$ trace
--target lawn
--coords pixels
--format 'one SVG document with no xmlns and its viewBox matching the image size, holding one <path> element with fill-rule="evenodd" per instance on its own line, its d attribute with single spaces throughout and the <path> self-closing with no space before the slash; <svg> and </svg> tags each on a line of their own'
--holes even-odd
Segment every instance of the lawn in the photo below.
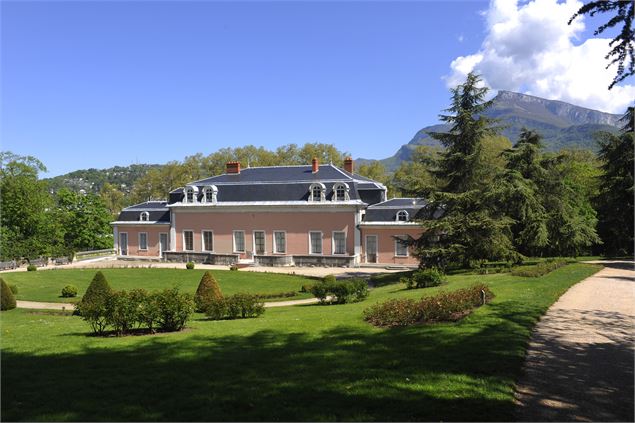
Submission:
<svg viewBox="0 0 635 423">
<path fill-rule="evenodd" d="M 99 338 L 88 335 L 88 325 L 77 317 L 16 310 L 0 314 L 2 337 L 2 420 L 68 420 L 255 421 L 359 420 L 376 421 L 468 421 L 513 419 L 513 387 L 521 368 L 531 328 L 550 305 L 572 285 L 597 271 L 601 267 L 575 263 L 538 278 L 518 278 L 507 274 L 451 276 L 446 287 L 407 291 L 402 284 L 388 284 L 374 289 L 364 303 L 335 306 L 310 305 L 269 309 L 258 319 L 211 322 L 196 314 L 185 332 L 147 336 Z M 363 322 L 362 310 L 375 302 L 390 298 L 427 296 L 441 289 L 457 289 L 478 281 L 487 282 L 497 297 L 460 322 L 391 329 L 377 329 Z"/>
<path fill-rule="evenodd" d="M 61 269 L 31 272 L 10 272 L 0 274 L 7 283 L 17 285 L 18 291 L 17 299 L 22 300 L 55 302 L 76 302 L 81 298 L 95 274 L 96 269 Z M 194 294 L 205 270 L 199 270 L 148 268 L 115 268 L 117 269 L 101 269 L 113 289 L 122 289 L 143 288 L 150 291 L 177 286 L 183 291 Z M 212 273 L 219 283 L 223 294 L 230 295 L 239 292 L 245 292 L 265 294 L 296 292 L 296 296 L 282 299 L 297 299 L 310 297 L 310 294 L 299 293 L 301 285 L 315 283 L 315 280 L 300 276 L 269 273 L 258 273 L 223 270 L 211 270 Z M 61 289 L 68 284 L 75 285 L 78 289 L 78 298 L 61 298 Z M 276 299 L 266 299 L 271 302 Z"/>
</svg>

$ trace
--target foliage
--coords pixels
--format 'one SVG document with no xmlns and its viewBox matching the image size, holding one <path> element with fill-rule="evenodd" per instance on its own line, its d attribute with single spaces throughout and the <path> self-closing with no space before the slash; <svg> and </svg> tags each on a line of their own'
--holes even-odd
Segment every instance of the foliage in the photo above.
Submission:
<svg viewBox="0 0 635 423">
<path fill-rule="evenodd" d="M 418 270 L 414 272 L 408 277 L 402 277 L 401 281 L 406 284 L 408 289 L 421 288 L 426 288 L 431 287 L 438 286 L 447 281 L 443 272 L 436 268 L 431 268 L 427 269 Z"/>
<path fill-rule="evenodd" d="M 301 289 L 300 287 L 300 292 L 305 293 L 311 292 L 311 290 L 314 285 L 315 284 L 302 284 Z"/>
<path fill-rule="evenodd" d="M 186 269 L 189 270 L 193 270 L 195 268 L 195 264 L 191 261 L 186 263 Z"/>
<path fill-rule="evenodd" d="M 4 279 L 0 277 L 0 306 L 1 304 L 0 310 L 4 311 L 9 310 L 16 308 L 16 300 L 14 295 L 8 284 L 4 280 Z"/>
<path fill-rule="evenodd" d="M 568 261 L 563 259 L 554 259 L 541 262 L 533 266 L 525 266 L 513 269 L 511 273 L 513 276 L 530 277 L 540 277 L 568 264 Z"/>
<path fill-rule="evenodd" d="M 26 269 L 28 269 L 26 270 L 30 272 L 33 271 L 37 271 L 37 266 L 33 264 L 29 264 Z"/>
<path fill-rule="evenodd" d="M 94 333 L 100 335 L 104 334 L 105 331 L 108 324 L 107 315 L 107 310 L 106 305 L 111 294 L 109 291 L 105 296 L 96 297 L 91 301 L 86 301 L 83 299 L 75 305 L 75 313 L 81 316 L 83 320 L 89 323 Z"/>
<path fill-rule="evenodd" d="M 258 298 L 263 299 L 286 298 L 289 298 L 294 297 L 297 295 L 296 291 L 287 291 L 289 292 L 268 293 L 257 293 L 255 294 Z"/>
<path fill-rule="evenodd" d="M 315 284 L 311 288 L 311 293 L 323 304 L 329 303 L 334 304 L 340 304 L 363 301 L 368 295 L 368 286 L 365 280 L 358 278 L 354 278 L 346 280 L 336 280 L 327 276 L 324 280 Z"/>
<path fill-rule="evenodd" d="M 264 304 L 257 295 L 243 293 L 239 293 L 225 299 L 227 307 L 226 312 L 229 319 L 258 317 L 265 312 Z"/>
<path fill-rule="evenodd" d="M 220 300 L 224 297 L 223 296 L 217 281 L 209 271 L 206 271 L 202 277 L 194 297 L 197 312 L 203 312 L 211 301 Z"/>
<path fill-rule="evenodd" d="M 190 294 L 180 293 L 178 288 L 174 288 L 162 290 L 154 294 L 158 309 L 157 324 L 158 328 L 164 331 L 177 331 L 182 330 L 195 308 L 194 300 Z"/>
<path fill-rule="evenodd" d="M 106 301 L 107 297 L 113 292 L 107 280 L 102 271 L 97 271 L 86 291 L 82 298 L 81 302 L 98 302 L 102 303 Z"/>
<path fill-rule="evenodd" d="M 323 277 L 322 281 L 326 283 L 332 283 L 336 282 L 336 278 L 335 275 L 331 274 L 330 274 Z"/>
<path fill-rule="evenodd" d="M 229 269 L 231 271 L 237 271 L 240 269 L 235 265 L 231 265 Z"/>
<path fill-rule="evenodd" d="M 18 286 L 14 284 L 10 284 L 9 287 L 11 291 L 14 295 L 17 295 L 19 291 Z"/>
<path fill-rule="evenodd" d="M 634 178 L 633 174 L 635 153 L 634 146 L 634 134 L 631 130 L 617 136 L 606 133 L 600 135 L 600 149 L 599 156 L 602 163 L 603 173 L 599 179 L 600 187 L 596 201 L 599 218 L 598 232 L 603 242 L 605 255 L 633 255 L 634 231 Z"/>
<path fill-rule="evenodd" d="M 423 298 L 417 301 L 410 299 L 395 299 L 373 305 L 364 311 L 364 319 L 375 326 L 388 327 L 413 325 L 417 323 L 450 321 L 459 319 L 476 307 L 490 301 L 494 296 L 488 286 L 484 284 L 475 284 L 470 287 L 448 292 L 441 292 L 433 296 Z"/>
<path fill-rule="evenodd" d="M 62 289 L 61 294 L 61 296 L 65 298 L 69 298 L 76 297 L 78 293 L 78 288 L 73 285 L 67 285 Z"/>
<path fill-rule="evenodd" d="M 218 320 L 222 319 L 227 315 L 228 309 L 228 299 L 224 298 L 220 298 L 208 302 L 205 306 L 204 312 L 210 319 L 214 320 Z"/>
<path fill-rule="evenodd" d="M 420 195 L 434 191 L 439 187 L 440 183 L 433 171 L 439 158 L 440 149 L 421 145 L 416 147 L 412 154 L 410 161 L 403 161 L 395 172 L 391 181 L 391 185 L 400 196 L 408 197 Z"/>
<path fill-rule="evenodd" d="M 595 30 L 594 35 L 600 35 L 606 30 L 620 24 L 622 25 L 621 30 L 609 43 L 610 50 L 604 58 L 610 60 L 607 69 L 612 65 L 618 63 L 616 74 L 612 82 L 609 86 L 609 90 L 628 77 L 635 74 L 634 46 L 635 32 L 633 31 L 634 1 L 614 0 L 616 1 L 595 0 L 583 5 L 570 19 L 568 23 L 569 25 L 579 16 L 587 14 L 592 17 L 596 14 L 608 13 L 612 13 L 614 16 Z"/>
<path fill-rule="evenodd" d="M 139 304 L 142 302 L 140 297 L 134 298 L 126 290 L 112 292 L 108 297 L 105 306 L 105 318 L 108 325 L 111 326 L 117 335 L 122 335 L 129 332 L 139 320 Z"/>
<path fill-rule="evenodd" d="M 374 160 L 369 163 L 360 165 L 356 170 L 355 168 L 355 173 L 382 183 L 387 186 L 390 182 L 390 178 L 386 171 L 385 167 L 381 163 L 380 161 Z"/>
</svg>

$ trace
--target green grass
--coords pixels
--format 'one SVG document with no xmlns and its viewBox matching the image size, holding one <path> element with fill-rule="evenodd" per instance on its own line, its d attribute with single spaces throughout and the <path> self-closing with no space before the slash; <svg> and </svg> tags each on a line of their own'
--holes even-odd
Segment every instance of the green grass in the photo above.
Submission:
<svg viewBox="0 0 635 423">
<path fill-rule="evenodd" d="M 572 285 L 597 271 L 601 267 L 574 263 L 539 278 L 518 278 L 507 274 L 450 276 L 446 286 L 421 290 L 406 290 L 402 284 L 388 284 L 371 290 L 369 298 L 362 303 L 334 306 L 313 305 L 268 309 L 260 319 L 209 321 L 197 314 L 185 332 L 158 335 L 103 338 L 88 336 L 89 326 L 78 317 L 34 313 L 18 309 L 0 314 L 2 337 L 2 419 L 7 420 L 74 420 L 267 421 L 347 420 L 386 421 L 468 421 L 513 419 L 513 385 L 520 372 L 531 328 L 551 304 Z M 478 281 L 487 282 L 497 297 L 460 322 L 391 329 L 376 329 L 363 321 L 362 312 L 368 305 L 391 298 L 428 296 L 442 289 L 457 289 Z"/>
<path fill-rule="evenodd" d="M 10 272 L 0 274 L 7 283 L 17 285 L 18 290 L 17 300 L 23 300 L 53 302 L 77 302 L 84 294 L 97 269 L 69 269 L 67 270 L 51 270 L 32 272 Z M 139 268 L 119 269 L 101 269 L 113 289 L 122 289 L 143 288 L 150 291 L 177 286 L 183 291 L 194 294 L 205 270 L 166 269 L 156 268 Z M 259 273 L 223 270 L 213 270 L 212 273 L 218 282 L 224 295 L 230 295 L 241 292 L 269 294 L 295 291 L 298 295 L 283 300 L 307 298 L 312 295 L 298 292 L 303 284 L 314 283 L 314 280 L 299 276 L 268 273 Z M 61 298 L 61 289 L 68 284 L 75 285 L 78 289 L 78 297 L 72 298 Z M 276 299 L 268 299 L 265 301 L 273 301 Z"/>
</svg>

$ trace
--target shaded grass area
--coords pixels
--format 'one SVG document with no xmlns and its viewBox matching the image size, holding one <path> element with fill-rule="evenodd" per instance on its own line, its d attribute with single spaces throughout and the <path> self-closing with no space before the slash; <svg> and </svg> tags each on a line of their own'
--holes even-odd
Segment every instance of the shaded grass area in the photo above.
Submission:
<svg viewBox="0 0 635 423">
<path fill-rule="evenodd" d="M 447 286 L 420 290 L 407 290 L 400 284 L 375 288 L 365 302 L 338 306 L 312 305 L 269 309 L 262 318 L 231 321 L 209 321 L 197 314 L 186 331 L 174 334 L 106 339 L 87 336 L 89 329 L 78 317 L 36 315 L 20 309 L 2 313 L 2 415 L 4 420 L 107 420 L 238 421 L 271 420 L 296 421 L 321 420 L 412 421 L 447 420 L 513 420 L 513 385 L 520 372 L 530 332 L 540 315 L 570 286 L 598 270 L 598 266 L 575 264 L 562 268 L 542 277 L 529 280 L 505 275 L 451 276 Z M 362 321 L 362 310 L 371 304 L 391 298 L 416 298 L 446 289 L 462 288 L 476 281 L 487 282 L 496 295 L 493 302 L 476 310 L 461 322 L 385 330 L 375 328 Z"/>
<path fill-rule="evenodd" d="M 83 295 L 93 277 L 98 270 L 102 271 L 113 289 L 124 289 L 143 288 L 150 291 L 177 286 L 184 292 L 194 294 L 202 276 L 205 270 L 168 269 L 154 268 L 138 268 L 120 269 L 66 269 L 31 272 L 12 272 L 0 274 L 7 283 L 17 285 L 18 291 L 17 300 L 23 300 L 53 302 L 77 302 Z M 284 300 L 293 299 L 310 298 L 310 294 L 298 292 L 302 285 L 315 281 L 301 276 L 267 273 L 260 273 L 220 270 L 212 270 L 211 272 L 219 283 L 223 294 L 230 295 L 241 292 L 269 294 L 297 292 L 295 297 L 279 298 Z M 61 289 L 68 284 L 75 285 L 78 289 L 78 296 L 74 298 L 61 298 Z"/>
</svg>

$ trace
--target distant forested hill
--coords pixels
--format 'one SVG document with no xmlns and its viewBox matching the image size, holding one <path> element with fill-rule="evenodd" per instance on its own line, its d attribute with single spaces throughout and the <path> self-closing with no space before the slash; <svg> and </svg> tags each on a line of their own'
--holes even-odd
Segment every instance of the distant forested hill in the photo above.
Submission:
<svg viewBox="0 0 635 423">
<path fill-rule="evenodd" d="M 62 175 L 47 179 L 50 188 L 56 191 L 63 187 L 66 187 L 76 191 L 83 189 L 89 192 L 98 193 L 105 183 L 109 183 L 124 193 L 129 193 L 136 180 L 145 175 L 150 169 L 159 168 L 163 165 L 153 164 L 134 164 L 129 166 L 117 166 L 106 169 L 88 169 L 75 171 Z"/>
</svg>

